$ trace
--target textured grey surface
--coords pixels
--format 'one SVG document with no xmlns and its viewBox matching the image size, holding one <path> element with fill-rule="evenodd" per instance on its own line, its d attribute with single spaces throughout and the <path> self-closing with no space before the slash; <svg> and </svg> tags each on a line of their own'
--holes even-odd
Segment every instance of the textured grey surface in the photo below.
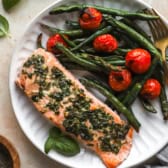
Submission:
<svg viewBox="0 0 168 168">
<path fill-rule="evenodd" d="M 154 163 L 152 165 L 148 164 L 145 166 L 143 167 L 148 168 L 168 168 L 168 147 L 165 147 L 161 152 L 157 154 L 154 160 Z"/>
</svg>

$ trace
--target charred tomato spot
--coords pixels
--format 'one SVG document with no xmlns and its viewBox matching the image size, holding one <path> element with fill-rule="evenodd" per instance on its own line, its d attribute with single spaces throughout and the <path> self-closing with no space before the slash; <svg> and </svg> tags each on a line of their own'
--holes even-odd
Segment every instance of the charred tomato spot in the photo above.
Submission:
<svg viewBox="0 0 168 168">
<path fill-rule="evenodd" d="M 109 84 L 113 90 L 119 92 L 127 89 L 130 85 L 132 81 L 132 76 L 130 72 L 131 71 L 126 70 L 128 69 L 123 69 L 120 71 L 111 71 L 110 75 L 109 76 Z"/>
<path fill-rule="evenodd" d="M 118 82 L 122 82 L 124 79 L 122 75 L 115 75 L 114 77 Z"/>
<path fill-rule="evenodd" d="M 133 65 L 135 61 L 133 60 L 129 60 L 127 64 L 128 67 L 132 67 L 132 65 Z"/>
</svg>

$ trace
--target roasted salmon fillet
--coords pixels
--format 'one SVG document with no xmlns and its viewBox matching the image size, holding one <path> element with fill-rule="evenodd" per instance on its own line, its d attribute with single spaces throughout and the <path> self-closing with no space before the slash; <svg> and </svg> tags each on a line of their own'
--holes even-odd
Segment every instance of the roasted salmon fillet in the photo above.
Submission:
<svg viewBox="0 0 168 168">
<path fill-rule="evenodd" d="M 55 57 L 50 53 L 44 50 L 39 48 L 25 61 L 16 81 L 16 83 L 32 101 L 37 110 L 46 118 L 51 121 L 54 125 L 58 127 L 63 131 L 71 136 L 76 139 L 85 146 L 95 152 L 103 161 L 107 168 L 115 168 L 125 160 L 130 152 L 132 144 L 133 129 L 114 112 L 106 105 L 90 93 L 69 71 L 65 69 Z"/>
</svg>

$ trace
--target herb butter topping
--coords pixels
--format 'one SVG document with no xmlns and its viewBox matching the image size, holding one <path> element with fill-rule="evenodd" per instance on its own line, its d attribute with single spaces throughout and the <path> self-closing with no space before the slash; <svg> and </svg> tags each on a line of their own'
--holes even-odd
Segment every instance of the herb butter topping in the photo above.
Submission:
<svg viewBox="0 0 168 168">
<path fill-rule="evenodd" d="M 86 96 L 84 90 L 74 86 L 76 85 L 72 81 L 65 76 L 63 72 L 54 66 L 49 68 L 45 63 L 43 56 L 38 55 L 34 55 L 27 60 L 22 71 L 23 74 L 27 75 L 27 77 L 31 79 L 35 76 L 34 83 L 39 85 L 38 91 L 32 93 L 31 97 L 33 102 L 37 103 L 45 97 L 49 100 L 45 105 L 45 108 L 55 113 L 55 115 L 60 115 L 60 107 L 63 111 L 64 115 L 63 125 L 66 131 L 74 135 L 79 137 L 84 140 L 88 141 L 88 146 L 94 146 L 93 140 L 97 139 L 99 141 L 98 146 L 102 151 L 118 153 L 123 143 L 125 143 L 125 137 L 128 132 L 129 128 L 128 124 L 118 124 L 114 122 L 114 118 L 101 107 L 97 107 L 93 109 L 91 108 L 92 100 Z"/>
</svg>

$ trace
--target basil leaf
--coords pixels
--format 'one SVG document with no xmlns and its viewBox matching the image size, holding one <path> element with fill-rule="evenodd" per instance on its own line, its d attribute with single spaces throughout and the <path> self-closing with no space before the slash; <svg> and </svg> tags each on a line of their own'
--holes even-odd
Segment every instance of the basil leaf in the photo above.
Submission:
<svg viewBox="0 0 168 168">
<path fill-rule="evenodd" d="M 64 136 L 57 138 L 55 141 L 54 145 L 54 149 L 58 152 L 66 156 L 73 156 L 80 152 L 80 148 L 78 144 L 75 140 L 68 136 Z"/>
<path fill-rule="evenodd" d="M 51 150 L 53 149 L 62 154 L 66 156 L 71 156 L 75 155 L 80 152 L 80 148 L 78 143 L 75 140 L 68 136 L 62 133 L 60 129 L 56 127 L 52 127 L 54 128 L 51 128 L 49 132 L 49 136 L 46 142 L 45 143 L 44 147 L 45 153 L 47 153 Z"/>
<path fill-rule="evenodd" d="M 9 31 L 9 24 L 7 20 L 4 16 L 0 15 L 0 37 L 3 37 L 8 35 Z"/>
<path fill-rule="evenodd" d="M 54 146 L 55 140 L 53 138 L 49 137 L 46 142 L 44 147 L 45 153 L 49 154 L 48 153 L 49 151 L 54 148 Z"/>
<path fill-rule="evenodd" d="M 2 3 L 5 10 L 8 11 L 9 10 L 18 3 L 19 3 L 20 0 L 2 0 Z"/>
<path fill-rule="evenodd" d="M 62 133 L 60 129 L 56 127 L 54 127 L 50 129 L 49 133 L 49 137 L 56 138 L 62 136 Z"/>
</svg>

